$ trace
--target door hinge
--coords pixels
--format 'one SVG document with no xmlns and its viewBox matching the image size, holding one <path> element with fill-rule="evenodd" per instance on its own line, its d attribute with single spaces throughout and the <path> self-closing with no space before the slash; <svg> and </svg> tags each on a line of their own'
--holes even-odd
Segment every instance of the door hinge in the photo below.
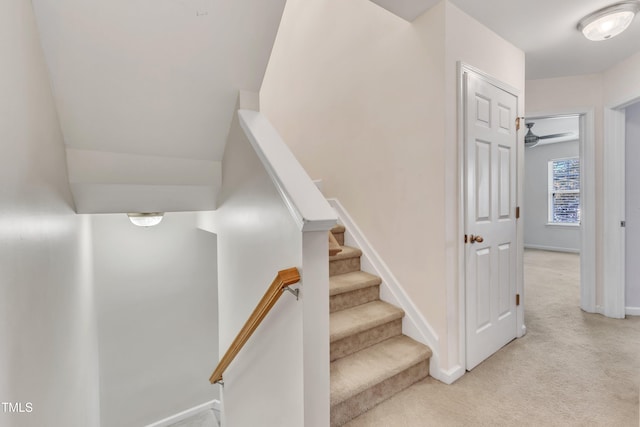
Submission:
<svg viewBox="0 0 640 427">
<path fill-rule="evenodd" d="M 516 306 L 519 306 L 520 304 L 520 294 L 516 294 Z"/>
<path fill-rule="evenodd" d="M 518 207 L 520 206 L 516 207 L 515 214 L 516 219 L 519 219 L 520 217 L 520 207 Z"/>
<path fill-rule="evenodd" d="M 520 117 L 517 117 L 515 122 L 516 124 L 516 130 L 517 132 L 520 128 Z"/>
<path fill-rule="evenodd" d="M 468 235 L 465 234 L 464 237 L 464 242 L 465 244 L 468 243 Z"/>
</svg>

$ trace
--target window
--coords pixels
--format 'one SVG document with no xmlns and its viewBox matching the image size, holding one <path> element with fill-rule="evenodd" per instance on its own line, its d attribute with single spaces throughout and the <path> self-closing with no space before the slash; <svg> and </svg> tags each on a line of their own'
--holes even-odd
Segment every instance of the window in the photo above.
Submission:
<svg viewBox="0 0 640 427">
<path fill-rule="evenodd" d="M 565 159 L 554 159 L 548 162 L 548 181 L 549 185 L 548 190 L 548 223 L 553 224 L 580 225 L 580 165 L 579 158 L 567 158 Z"/>
</svg>

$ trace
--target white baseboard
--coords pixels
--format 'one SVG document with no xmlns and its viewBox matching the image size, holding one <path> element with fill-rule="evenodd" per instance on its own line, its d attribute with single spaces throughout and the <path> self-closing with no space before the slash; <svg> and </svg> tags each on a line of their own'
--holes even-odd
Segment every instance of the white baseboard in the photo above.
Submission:
<svg viewBox="0 0 640 427">
<path fill-rule="evenodd" d="M 579 254 L 580 250 L 579 249 L 571 248 L 567 248 L 548 246 L 543 245 L 527 244 L 525 242 L 524 247 L 526 249 L 530 249 L 543 250 L 557 252 L 575 253 Z"/>
<path fill-rule="evenodd" d="M 450 385 L 463 376 L 466 372 L 462 366 L 458 365 L 446 371 L 438 368 L 432 369 L 432 365 L 430 363 L 430 375 L 436 379 L 446 384 Z"/>
<path fill-rule="evenodd" d="M 636 316 L 640 316 L 640 307 L 626 307 L 625 310 L 625 314 L 627 315 Z"/>
<path fill-rule="evenodd" d="M 345 244 L 357 247 L 362 250 L 361 265 L 361 270 L 378 276 L 383 280 L 380 289 L 380 296 L 381 300 L 397 305 L 404 310 L 405 315 L 402 321 L 403 333 L 411 338 L 428 346 L 432 351 L 432 356 L 430 360 L 430 375 L 443 382 L 450 384 L 464 374 L 464 369 L 458 372 L 462 368 L 457 368 L 447 371 L 441 370 L 439 364 L 439 338 L 427 321 L 418 310 L 390 270 L 337 199 L 328 199 L 329 203 L 336 211 L 339 223 L 345 226 Z"/>
<path fill-rule="evenodd" d="M 526 325 L 522 325 L 520 330 L 520 334 L 516 336 L 519 338 L 520 338 L 526 335 L 527 331 L 527 329 Z"/>
<path fill-rule="evenodd" d="M 636 316 L 636 315 L 640 316 L 640 307 L 625 307 L 625 315 L 627 315 Z M 602 315 L 603 316 L 611 318 L 624 318 L 622 317 L 616 317 L 608 316 L 606 312 L 605 311 L 604 306 L 600 305 L 596 305 L 595 309 L 593 313 Z"/>
<path fill-rule="evenodd" d="M 218 400 L 212 400 L 210 401 L 199 405 L 168 417 L 148 425 L 145 427 L 166 427 L 192 417 L 202 412 L 212 410 L 219 426 L 220 424 L 220 408 L 221 402 Z"/>
</svg>

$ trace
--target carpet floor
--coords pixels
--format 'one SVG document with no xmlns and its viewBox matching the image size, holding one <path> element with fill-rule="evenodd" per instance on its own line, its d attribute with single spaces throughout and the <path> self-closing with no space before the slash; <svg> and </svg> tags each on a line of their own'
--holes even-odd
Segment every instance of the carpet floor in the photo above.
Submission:
<svg viewBox="0 0 640 427">
<path fill-rule="evenodd" d="M 430 377 L 415 384 L 347 424 L 348 427 L 488 426 L 596 426 L 637 427 L 639 422 L 640 350 L 640 317 L 628 317 L 623 320 L 609 319 L 601 315 L 585 313 L 579 309 L 579 255 L 528 250 L 525 254 L 525 319 L 527 334 L 507 345 L 452 385 L 445 385 Z"/>
</svg>

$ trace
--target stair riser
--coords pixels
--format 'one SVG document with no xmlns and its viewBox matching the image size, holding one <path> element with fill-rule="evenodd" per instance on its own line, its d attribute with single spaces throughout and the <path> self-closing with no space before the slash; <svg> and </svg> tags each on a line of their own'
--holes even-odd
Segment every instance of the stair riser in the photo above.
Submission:
<svg viewBox="0 0 640 427">
<path fill-rule="evenodd" d="M 360 269 L 360 257 L 356 257 L 352 258 L 349 258 L 329 261 L 329 275 L 333 276 L 361 270 Z"/>
<path fill-rule="evenodd" d="M 330 311 L 331 313 L 363 304 L 374 301 L 379 299 L 379 285 L 377 285 L 336 295 L 330 297 Z"/>
<path fill-rule="evenodd" d="M 333 342 L 330 345 L 330 360 L 333 361 L 346 356 L 395 336 L 402 335 L 402 319 L 398 319 L 387 323 Z"/>
<path fill-rule="evenodd" d="M 413 384 L 427 377 L 429 372 L 428 360 L 425 360 L 386 380 L 362 392 L 343 402 L 331 407 L 331 427 L 338 427 L 343 425 L 352 419 Z"/>
<path fill-rule="evenodd" d="M 331 233 L 333 234 L 337 241 L 341 246 L 344 246 L 344 232 L 338 232 L 340 233 L 335 232 Z"/>
</svg>

